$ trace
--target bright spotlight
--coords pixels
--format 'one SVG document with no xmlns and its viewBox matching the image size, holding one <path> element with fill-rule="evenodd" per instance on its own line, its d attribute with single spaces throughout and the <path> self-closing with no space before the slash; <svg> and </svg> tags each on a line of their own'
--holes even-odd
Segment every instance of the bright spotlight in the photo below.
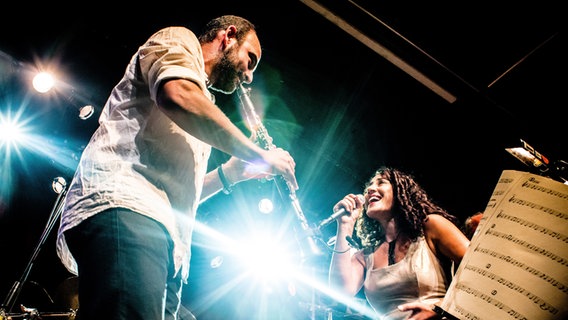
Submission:
<svg viewBox="0 0 568 320">
<path fill-rule="evenodd" d="M 288 292 L 290 295 L 291 296 L 296 296 L 297 292 L 297 288 L 294 282 L 289 281 L 291 282 L 288 282 Z"/>
<path fill-rule="evenodd" d="M 210 267 L 213 269 L 218 268 L 222 265 L 224 260 L 222 256 L 217 256 L 212 259 L 211 259 L 210 263 Z"/>
<path fill-rule="evenodd" d="M 46 72 L 39 72 L 33 79 L 32 83 L 35 90 L 41 93 L 44 93 L 52 89 L 55 84 L 55 81 L 53 77 L 50 73 Z"/>
<path fill-rule="evenodd" d="M 19 141 L 23 140 L 25 136 L 24 131 L 21 124 L 19 124 L 15 121 L 10 119 L 4 119 L 0 114 L 0 142 L 11 143 L 16 143 Z"/>
<path fill-rule="evenodd" d="M 258 206 L 260 212 L 265 214 L 269 214 L 273 212 L 274 206 L 273 202 L 269 199 L 268 198 L 264 198 L 259 201 Z"/>
<path fill-rule="evenodd" d="M 239 259 L 254 278 L 265 283 L 287 279 L 294 275 L 297 271 L 297 262 L 293 257 L 294 255 L 288 247 L 276 240 L 272 234 L 263 234 L 259 233 L 250 235 L 250 238 L 241 240 L 242 251 L 236 253 Z"/>
</svg>

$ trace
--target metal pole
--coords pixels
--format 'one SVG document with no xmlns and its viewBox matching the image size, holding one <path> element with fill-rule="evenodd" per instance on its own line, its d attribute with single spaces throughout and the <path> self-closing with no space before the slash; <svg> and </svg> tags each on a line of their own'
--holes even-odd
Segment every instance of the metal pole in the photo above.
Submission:
<svg viewBox="0 0 568 320">
<path fill-rule="evenodd" d="M 58 220 L 62 210 L 63 201 L 67 193 L 67 187 L 64 179 L 60 177 L 54 179 L 53 186 L 54 190 L 59 193 L 51 212 L 47 223 L 38 243 L 35 248 L 20 278 L 13 285 L 10 291 L 6 297 L 0 308 L 0 316 L 4 316 L 6 312 L 10 313 L 12 310 L 15 303 L 21 292 L 22 288 L 28 277 L 35 262 L 53 227 Z M 59 189 L 56 190 L 56 182 Z"/>
</svg>

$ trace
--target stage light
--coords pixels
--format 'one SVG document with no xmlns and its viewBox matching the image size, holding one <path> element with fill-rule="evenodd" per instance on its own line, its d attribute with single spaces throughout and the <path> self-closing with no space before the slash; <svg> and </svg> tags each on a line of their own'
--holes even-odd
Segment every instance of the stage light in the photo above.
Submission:
<svg viewBox="0 0 568 320">
<path fill-rule="evenodd" d="M 526 165 L 530 167 L 539 168 L 537 169 L 546 171 L 548 163 L 549 165 L 549 160 L 525 142 L 526 141 L 520 140 L 523 145 L 522 147 L 506 148 L 504 149 L 508 152 Z"/>
<path fill-rule="evenodd" d="M 0 113 L 0 143 L 5 143 L 9 144 L 12 143 L 16 143 L 24 138 L 25 134 L 21 124 L 19 124 L 14 120 L 9 119 L 5 119 Z"/>
<path fill-rule="evenodd" d="M 539 152 L 525 141 L 521 139 L 520 141 L 522 145 L 521 147 L 505 148 L 505 150 L 530 168 L 538 171 L 538 174 L 551 178 L 568 185 L 568 162 L 564 160 L 558 160 L 552 161 Z"/>
<path fill-rule="evenodd" d="M 32 83 L 35 90 L 41 93 L 45 93 L 49 91 L 53 88 L 55 84 L 55 80 L 54 78 L 50 73 L 46 72 L 40 72 L 34 76 Z"/>
<path fill-rule="evenodd" d="M 223 263 L 224 260 L 222 256 L 217 256 L 212 259 L 211 259 L 210 263 L 210 267 L 213 269 L 219 268 Z"/>
<path fill-rule="evenodd" d="M 289 248 L 275 239 L 273 234 L 264 234 L 259 233 L 249 235 L 249 238 L 240 240 L 241 248 L 235 255 L 243 265 L 244 269 L 249 271 L 251 276 L 257 281 L 265 284 L 277 282 L 291 278 L 297 271 L 297 260 L 293 258 L 294 254 Z"/>
<path fill-rule="evenodd" d="M 67 185 L 66 180 L 62 177 L 57 177 L 53 179 L 52 184 L 52 189 L 53 189 L 55 193 L 59 194 L 64 191 Z"/>
<path fill-rule="evenodd" d="M 91 117 L 94 113 L 94 107 L 91 105 L 85 105 L 79 109 L 79 118 L 83 120 L 85 120 Z"/>
<path fill-rule="evenodd" d="M 289 283 L 288 281 L 288 287 L 287 285 L 288 292 L 290 295 L 291 296 L 296 296 L 297 292 L 297 288 L 294 282 L 290 281 Z"/>
<path fill-rule="evenodd" d="M 85 90 L 77 90 L 75 85 L 70 84 L 63 80 L 66 78 L 64 74 L 60 74 L 56 71 L 58 66 L 50 63 L 45 63 L 40 66 L 29 66 L 27 73 L 33 76 L 32 83 L 34 89 L 38 92 L 43 94 L 55 104 L 67 103 L 78 110 L 78 117 L 82 120 L 88 119 L 95 113 L 95 108 L 91 103 L 92 99 L 85 94 Z M 51 71 L 44 71 L 48 69 Z"/>
<path fill-rule="evenodd" d="M 260 212 L 265 214 L 269 214 L 273 212 L 274 206 L 273 202 L 269 199 L 268 198 L 264 198 L 260 200 L 258 204 L 258 208 Z"/>
</svg>

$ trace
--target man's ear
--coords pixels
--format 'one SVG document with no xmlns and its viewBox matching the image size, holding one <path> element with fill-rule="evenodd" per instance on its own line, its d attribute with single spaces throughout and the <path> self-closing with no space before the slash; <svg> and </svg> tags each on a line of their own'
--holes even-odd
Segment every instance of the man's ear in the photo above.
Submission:
<svg viewBox="0 0 568 320">
<path fill-rule="evenodd" d="M 225 46 L 229 46 L 232 42 L 237 42 L 236 36 L 237 32 L 237 28 L 233 25 L 230 25 L 225 31 L 225 38 L 224 40 Z"/>
</svg>

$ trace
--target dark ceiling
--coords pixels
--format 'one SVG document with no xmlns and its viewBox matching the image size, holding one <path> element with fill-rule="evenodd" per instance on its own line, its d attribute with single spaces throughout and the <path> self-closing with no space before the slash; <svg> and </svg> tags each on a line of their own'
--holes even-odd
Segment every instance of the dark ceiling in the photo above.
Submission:
<svg viewBox="0 0 568 320">
<path fill-rule="evenodd" d="M 47 142 L 45 154 L 20 149 L 20 157 L 2 154 L 4 185 L 0 209 L 3 261 L 1 296 L 20 277 L 51 213 L 56 197 L 51 188 L 51 179 L 61 175 L 70 180 L 80 151 L 96 127 L 96 120 L 109 92 L 121 77 L 129 58 L 151 33 L 164 26 L 182 25 L 197 29 L 212 17 L 224 14 L 237 14 L 248 18 L 257 25 L 263 48 L 263 56 L 252 86 L 253 102 L 264 109 L 264 123 L 276 144 L 290 150 L 297 162 L 298 195 L 307 219 L 313 224 L 331 214 L 332 206 L 347 193 L 361 193 L 363 184 L 380 164 L 393 166 L 412 172 L 437 202 L 462 219 L 484 208 L 503 169 L 532 170 L 506 152 L 505 148 L 520 146 L 521 138 L 551 160 L 567 160 L 565 103 L 561 94 L 566 85 L 566 36 L 559 2 L 538 2 L 497 5 L 494 1 L 476 2 L 324 1 L 227 1 L 221 0 L 200 9 L 187 9 L 188 3 L 169 2 L 167 6 L 148 6 L 138 9 L 51 7 L 32 9 L 16 3 L 18 18 L 1 20 L 3 34 L 0 38 L 1 112 L 25 107 L 23 112 Z M 65 99 L 51 100 L 28 93 L 19 80 L 22 65 L 46 64 L 57 62 L 72 93 Z M 235 221 L 242 217 L 228 214 L 236 201 L 257 202 L 252 198 L 268 188 L 266 183 L 252 181 L 240 185 L 232 196 L 218 195 L 200 208 L 200 220 L 220 230 L 223 219 Z M 55 256 L 53 237 L 46 242 L 29 277 L 50 291 L 67 276 Z M 217 95 L 217 102 L 236 123 L 243 127 L 234 97 Z M 77 119 L 77 104 L 86 101 L 96 106 L 96 114 L 88 120 Z M 210 160 L 212 168 L 227 157 L 217 151 Z M 326 239 L 334 234 L 335 228 L 331 226 L 322 230 Z M 194 274 L 199 274 L 199 260 L 195 258 Z"/>
</svg>

